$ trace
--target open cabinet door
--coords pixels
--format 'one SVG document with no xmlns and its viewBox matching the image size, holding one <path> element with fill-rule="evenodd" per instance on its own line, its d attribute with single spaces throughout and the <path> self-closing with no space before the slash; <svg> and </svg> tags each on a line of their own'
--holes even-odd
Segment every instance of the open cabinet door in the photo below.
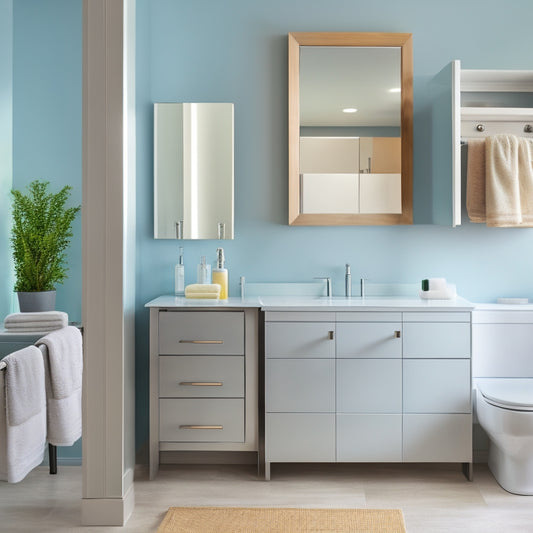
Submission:
<svg viewBox="0 0 533 533">
<path fill-rule="evenodd" d="M 440 225 L 445 225 L 454 227 L 461 224 L 461 165 L 460 142 L 461 129 L 460 98 L 460 60 L 454 60 L 433 78 L 430 83 L 430 95 L 432 103 L 432 122 L 431 126 L 432 136 L 431 142 L 432 162 L 432 203 L 433 223 Z"/>
</svg>

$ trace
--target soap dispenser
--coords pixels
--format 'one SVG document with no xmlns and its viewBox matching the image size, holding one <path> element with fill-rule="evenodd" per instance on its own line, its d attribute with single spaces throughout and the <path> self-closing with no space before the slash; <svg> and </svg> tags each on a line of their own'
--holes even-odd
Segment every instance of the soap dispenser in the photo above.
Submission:
<svg viewBox="0 0 533 533">
<path fill-rule="evenodd" d="M 178 262 L 175 267 L 175 296 L 183 296 L 185 287 L 184 276 L 184 264 L 183 247 L 179 246 L 179 255 Z"/>
<path fill-rule="evenodd" d="M 223 248 L 217 248 L 216 253 L 217 254 L 216 267 L 212 271 L 212 284 L 219 284 L 221 288 L 220 293 L 220 299 L 224 300 L 228 298 L 228 272 L 226 268 L 224 268 L 224 263 L 225 261 Z"/>
<path fill-rule="evenodd" d="M 211 265 L 206 265 L 206 256 L 201 256 L 201 261 L 199 265 L 198 263 L 197 270 L 197 284 L 207 284 L 211 283 Z"/>
</svg>

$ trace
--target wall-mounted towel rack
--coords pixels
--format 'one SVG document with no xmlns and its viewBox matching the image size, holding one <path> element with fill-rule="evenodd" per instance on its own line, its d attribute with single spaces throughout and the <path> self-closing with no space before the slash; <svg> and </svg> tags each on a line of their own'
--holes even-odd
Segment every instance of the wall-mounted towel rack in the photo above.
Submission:
<svg viewBox="0 0 533 533">
<path fill-rule="evenodd" d="M 463 138 L 468 137 L 484 137 L 488 135 L 502 134 L 503 133 L 529 137 L 533 137 L 533 108 L 517 108 L 505 107 L 501 108 L 489 107 L 461 107 L 461 133 Z"/>
</svg>

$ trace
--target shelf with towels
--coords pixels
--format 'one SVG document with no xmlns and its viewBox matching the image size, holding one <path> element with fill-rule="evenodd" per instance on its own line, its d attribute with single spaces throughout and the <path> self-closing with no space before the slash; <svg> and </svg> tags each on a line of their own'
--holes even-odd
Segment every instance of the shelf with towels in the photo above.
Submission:
<svg viewBox="0 0 533 533">
<path fill-rule="evenodd" d="M 440 225 L 449 225 L 456 227 L 462 223 L 462 190 L 461 145 L 469 139 L 481 138 L 499 134 L 508 134 L 520 137 L 533 138 L 533 70 L 469 70 L 461 69 L 460 61 L 455 60 L 442 69 L 430 82 L 432 97 L 432 125 L 431 146 L 434 170 L 432 179 L 433 189 L 433 222 Z"/>
</svg>

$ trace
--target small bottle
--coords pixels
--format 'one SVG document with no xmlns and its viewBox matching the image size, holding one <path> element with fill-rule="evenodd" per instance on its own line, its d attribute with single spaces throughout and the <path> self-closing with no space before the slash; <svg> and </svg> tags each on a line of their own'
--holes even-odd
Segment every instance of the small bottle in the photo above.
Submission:
<svg viewBox="0 0 533 533">
<path fill-rule="evenodd" d="M 211 266 L 206 264 L 206 256 L 201 256 L 201 261 L 199 265 L 198 263 L 197 270 L 197 283 L 202 284 L 207 284 L 211 283 Z"/>
<path fill-rule="evenodd" d="M 225 261 L 223 248 L 217 248 L 216 253 L 217 253 L 216 268 L 213 269 L 212 274 L 212 284 L 219 284 L 221 288 L 220 295 L 220 299 L 224 300 L 228 298 L 228 272 L 226 268 L 224 268 L 224 263 Z"/>
<path fill-rule="evenodd" d="M 346 264 L 345 283 L 345 296 L 347 297 L 351 297 L 352 295 L 352 286 L 351 269 L 350 264 Z"/>
<path fill-rule="evenodd" d="M 175 267 L 175 296 L 183 296 L 185 288 L 184 271 L 184 264 L 183 247 L 179 247 L 179 257 L 178 262 Z"/>
</svg>

